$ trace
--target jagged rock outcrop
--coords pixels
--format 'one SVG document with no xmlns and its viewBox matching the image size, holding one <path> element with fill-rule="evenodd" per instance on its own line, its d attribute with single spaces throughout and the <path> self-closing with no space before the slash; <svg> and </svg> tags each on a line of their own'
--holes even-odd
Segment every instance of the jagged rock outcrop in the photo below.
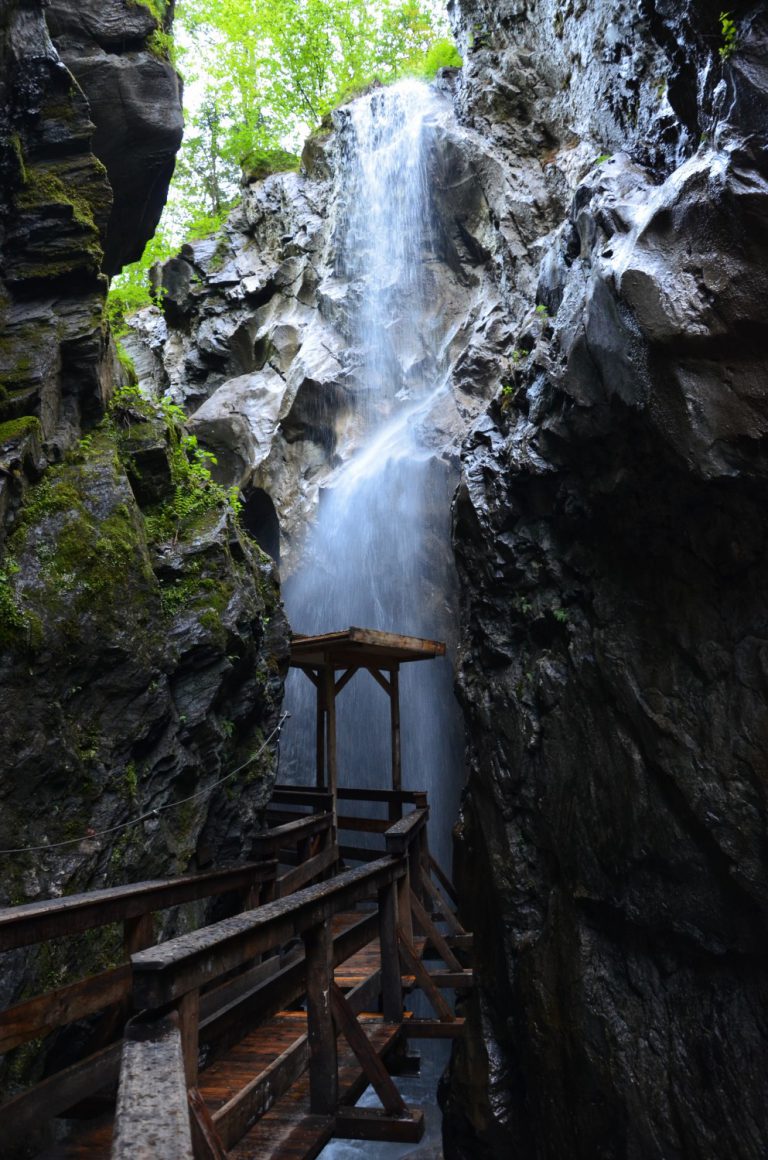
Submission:
<svg viewBox="0 0 768 1160">
<path fill-rule="evenodd" d="M 757 1160 L 765 1151 L 766 1013 L 766 638 L 766 347 L 763 314 L 768 236 L 766 16 L 762 4 L 732 5 L 735 38 L 725 39 L 717 3 L 485 3 L 457 0 L 454 13 L 467 54 L 460 103 L 465 120 L 494 143 L 510 173 L 531 174 L 531 187 L 558 219 L 556 231 L 533 239 L 527 222 L 490 204 L 501 234 L 524 242 L 501 252 L 504 277 L 536 290 L 536 308 L 512 317 L 515 366 L 465 444 L 454 531 L 463 602 L 461 693 L 468 723 L 470 774 L 456 845 L 460 890 L 475 933 L 480 986 L 469 1010 L 473 1033 L 457 1055 L 445 1091 L 447 1157 L 691 1158 Z"/>
<path fill-rule="evenodd" d="M 262 747 L 278 720 L 288 636 L 273 565 L 234 518 L 224 493 L 206 477 L 204 463 L 174 412 L 142 400 L 116 353 L 103 316 L 108 274 L 141 251 L 159 216 L 181 131 L 179 84 L 164 45 L 173 4 L 13 0 L 0 13 L 0 249 L 0 832 L 2 905 L 185 870 L 246 856 L 274 777 L 273 746 Z M 3 959 L 2 1005 L 33 983 L 41 962 L 16 953 Z M 47 972 L 95 969 L 110 950 L 94 944 L 70 964 L 66 947 L 43 963 Z"/>
<path fill-rule="evenodd" d="M 163 309 L 150 308 L 130 319 L 132 333 L 123 340 L 135 363 L 141 384 L 157 396 L 165 392 L 192 412 L 189 427 L 218 460 L 218 479 L 249 494 L 269 495 L 279 518 L 283 578 L 294 570 L 323 487 L 359 447 L 365 431 L 365 361 L 355 320 L 361 280 L 345 263 L 340 242 L 348 201 L 355 193 L 340 176 L 350 113 L 343 107 L 333 114 L 335 129 L 312 136 L 304 149 L 301 171 L 278 173 L 246 186 L 241 204 L 216 238 L 189 243 L 157 273 Z M 392 377 L 408 390 L 409 377 L 423 385 L 448 380 L 451 385 L 424 426 L 424 438 L 455 482 L 459 443 L 468 425 L 497 386 L 496 350 L 505 335 L 504 308 L 488 251 L 493 228 L 474 171 L 484 166 L 488 184 L 500 190 L 504 177 L 479 136 L 456 127 L 450 100 L 452 76 L 443 77 L 434 113 L 426 125 L 434 211 L 423 258 L 431 280 L 428 312 L 402 292 L 401 308 L 416 329 L 415 347 L 401 355 Z"/>
</svg>

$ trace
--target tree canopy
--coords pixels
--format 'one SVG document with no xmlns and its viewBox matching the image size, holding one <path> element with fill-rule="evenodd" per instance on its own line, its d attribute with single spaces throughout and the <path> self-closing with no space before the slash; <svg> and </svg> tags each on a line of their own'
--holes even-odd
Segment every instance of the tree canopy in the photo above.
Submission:
<svg viewBox="0 0 768 1160">
<path fill-rule="evenodd" d="M 461 64 L 438 0 L 177 0 L 174 42 L 158 32 L 155 50 L 171 55 L 184 77 L 187 97 L 186 128 L 164 220 L 141 260 L 115 278 L 110 298 L 110 317 L 118 330 L 124 315 L 149 302 L 147 273 L 152 263 L 172 253 L 183 240 L 206 235 L 216 229 L 237 200 L 243 171 L 257 176 L 298 165 L 302 140 L 331 109 L 375 80 L 386 84 L 406 74 L 432 76 L 442 64 Z"/>
</svg>

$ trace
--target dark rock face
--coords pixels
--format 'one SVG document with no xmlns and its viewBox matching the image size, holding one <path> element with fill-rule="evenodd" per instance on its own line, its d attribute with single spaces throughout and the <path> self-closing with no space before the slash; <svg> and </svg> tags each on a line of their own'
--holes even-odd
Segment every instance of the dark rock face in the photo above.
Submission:
<svg viewBox="0 0 768 1160">
<path fill-rule="evenodd" d="M 104 319 L 105 273 L 140 252 L 160 212 L 180 130 L 179 95 L 174 71 L 147 50 L 159 24 L 145 3 L 50 3 L 20 0 L 4 5 L 0 18 L 0 481 L 0 847 L 4 852 L 0 905 L 177 872 L 246 857 L 274 776 L 272 744 L 264 745 L 278 720 L 288 635 L 273 564 L 234 520 L 220 490 L 195 493 L 190 482 L 189 446 L 176 417 L 141 398 L 118 359 Z M 3 958 L 0 1006 L 34 985 L 35 971 L 97 970 L 110 951 L 94 944 L 92 958 L 42 962 L 23 952 Z"/>
<path fill-rule="evenodd" d="M 51 0 L 45 16 L 56 47 L 87 98 L 95 126 L 92 149 L 105 168 L 115 195 L 107 232 L 103 269 L 110 275 L 140 258 L 147 241 L 152 237 L 161 216 L 183 131 L 180 80 L 169 58 L 164 39 L 172 19 L 173 3 L 154 4 L 154 9 L 166 12 L 161 25 L 150 4 L 129 0 L 107 0 L 99 4 L 83 4 L 78 0 Z"/>
<path fill-rule="evenodd" d="M 463 665 L 459 684 L 469 727 L 471 773 L 456 845 L 459 879 L 479 951 L 481 986 L 469 1009 L 473 1034 L 456 1056 L 445 1096 L 448 1156 L 751 1158 L 765 1154 L 768 987 L 766 983 L 766 580 L 766 262 L 768 243 L 766 18 L 761 4 L 733 6 L 739 34 L 734 52 L 722 59 L 718 5 L 647 3 L 641 16 L 629 5 L 475 4 L 465 0 L 456 11 L 469 48 L 462 100 L 466 119 L 485 126 L 512 168 L 541 163 L 540 136 L 549 134 L 554 152 L 543 167 L 557 229 L 501 268 L 535 271 L 537 311 L 518 314 L 512 372 L 465 444 L 463 479 L 455 502 L 455 540 L 463 591 Z M 572 153 L 612 154 L 598 165 L 570 171 L 563 142 Z"/>
</svg>

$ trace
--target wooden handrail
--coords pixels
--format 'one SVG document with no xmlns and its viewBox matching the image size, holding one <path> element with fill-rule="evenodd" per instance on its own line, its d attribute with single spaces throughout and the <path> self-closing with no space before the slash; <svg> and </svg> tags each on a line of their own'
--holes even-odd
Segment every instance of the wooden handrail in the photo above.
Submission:
<svg viewBox="0 0 768 1160">
<path fill-rule="evenodd" d="M 253 847 L 256 852 L 264 855 L 277 853 L 281 846 L 294 844 L 325 831 L 330 833 L 333 822 L 333 815 L 328 813 L 310 815 L 278 826 L 255 836 L 252 842 Z"/>
<path fill-rule="evenodd" d="M 263 882 L 274 876 L 276 868 L 275 861 L 262 861 L 169 880 L 153 880 L 7 908 L 0 910 L 0 952 L 77 933 L 203 898 L 247 888 L 249 884 Z"/>
<path fill-rule="evenodd" d="M 403 861 L 385 856 L 369 866 L 347 871 L 327 882 L 307 887 L 283 899 L 181 936 L 132 956 L 135 1002 L 140 1009 L 157 1009 L 214 980 L 227 971 L 238 967 L 259 954 L 269 950 L 377 893 L 380 888 L 406 874 Z"/>
</svg>

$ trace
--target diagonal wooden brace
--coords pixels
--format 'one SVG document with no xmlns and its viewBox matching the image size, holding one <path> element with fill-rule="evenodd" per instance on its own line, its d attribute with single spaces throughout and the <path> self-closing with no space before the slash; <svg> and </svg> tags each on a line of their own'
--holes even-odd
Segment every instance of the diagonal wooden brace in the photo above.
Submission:
<svg viewBox="0 0 768 1160">
<path fill-rule="evenodd" d="M 455 1018 L 447 1002 L 433 981 L 411 942 L 400 927 L 398 931 L 398 940 L 401 959 L 406 970 L 415 976 L 418 984 L 427 997 L 439 1019 L 444 1022 L 454 1022 Z"/>
<path fill-rule="evenodd" d="M 458 971 L 463 967 L 451 950 L 444 937 L 437 929 L 413 890 L 411 890 L 411 905 L 414 917 L 447 966 L 451 969 Z"/>
<path fill-rule="evenodd" d="M 368 1038 L 337 984 L 332 981 L 330 994 L 333 1017 L 339 1031 L 343 1033 L 359 1062 L 366 1076 L 378 1095 L 387 1115 L 404 1116 L 408 1114 L 408 1110 L 398 1090 L 381 1059 L 372 1046 Z"/>
</svg>

